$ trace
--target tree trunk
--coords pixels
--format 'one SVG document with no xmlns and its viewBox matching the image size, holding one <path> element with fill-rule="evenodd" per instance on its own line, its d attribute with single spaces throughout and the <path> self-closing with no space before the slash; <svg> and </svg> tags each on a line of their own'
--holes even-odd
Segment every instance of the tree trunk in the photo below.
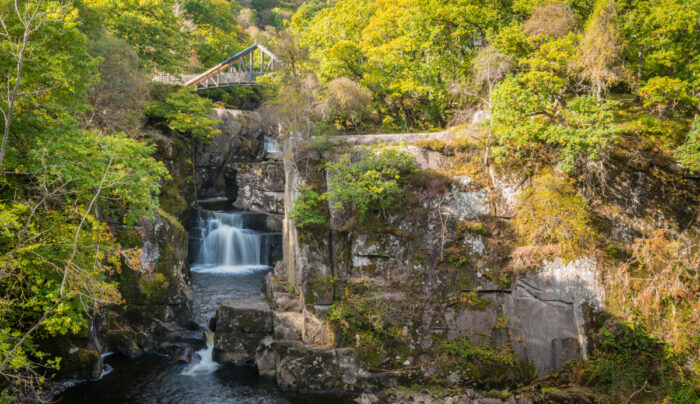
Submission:
<svg viewBox="0 0 700 404">
<path fill-rule="evenodd" d="M 639 88 L 641 87 L 641 83 L 643 78 L 643 70 L 642 66 L 644 60 L 643 49 L 641 45 L 639 45 L 638 48 L 637 52 L 638 56 L 637 77 L 637 91 L 635 95 L 635 102 L 640 102 Z"/>
</svg>

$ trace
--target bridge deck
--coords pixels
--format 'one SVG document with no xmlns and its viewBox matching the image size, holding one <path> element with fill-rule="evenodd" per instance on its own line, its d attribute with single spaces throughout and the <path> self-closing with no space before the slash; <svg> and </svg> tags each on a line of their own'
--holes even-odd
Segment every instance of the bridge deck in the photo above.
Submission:
<svg viewBox="0 0 700 404">
<path fill-rule="evenodd" d="M 251 86 L 258 85 L 257 78 L 272 73 L 281 62 L 274 54 L 259 44 L 253 44 L 225 61 L 201 74 L 176 76 L 168 75 L 162 75 L 154 77 L 153 81 L 176 85 L 193 86 L 197 90 L 235 86 Z M 259 56 L 255 55 L 258 50 Z"/>
</svg>

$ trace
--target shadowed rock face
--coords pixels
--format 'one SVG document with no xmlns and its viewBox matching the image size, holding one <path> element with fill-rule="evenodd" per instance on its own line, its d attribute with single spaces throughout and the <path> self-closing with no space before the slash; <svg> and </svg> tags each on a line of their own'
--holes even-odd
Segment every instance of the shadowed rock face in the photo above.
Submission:
<svg viewBox="0 0 700 404">
<path fill-rule="evenodd" d="M 275 138 L 274 129 L 266 126 L 258 113 L 246 111 L 215 109 L 212 117 L 223 122 L 218 128 L 222 132 L 209 143 L 198 142 L 195 146 L 195 166 L 198 199 L 216 209 L 229 209 L 233 206 L 238 209 L 281 214 L 283 210 L 284 175 L 281 161 L 265 161 L 274 158 L 278 153 L 272 155 L 267 153 L 264 146 L 266 139 Z"/>
</svg>

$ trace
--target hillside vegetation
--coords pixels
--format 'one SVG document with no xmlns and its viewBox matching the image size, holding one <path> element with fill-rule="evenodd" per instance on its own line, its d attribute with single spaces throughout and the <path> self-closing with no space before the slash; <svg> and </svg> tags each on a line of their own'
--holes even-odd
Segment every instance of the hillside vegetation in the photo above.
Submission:
<svg viewBox="0 0 700 404">
<path fill-rule="evenodd" d="M 140 269 L 140 249 L 122 247 L 116 240 L 114 227 L 133 228 L 141 218 L 157 214 L 159 190 L 171 180 L 166 166 L 154 158 L 154 132 L 175 133 L 204 143 L 217 133 L 211 107 L 258 107 L 288 133 L 300 134 L 318 152 L 328 146 L 324 135 L 362 132 L 432 131 L 470 123 L 477 114 L 479 137 L 434 148 L 479 151 L 464 172 L 483 162 L 480 180 L 487 181 L 490 168 L 523 177 L 529 188 L 520 195 L 516 221 L 518 247 L 531 247 L 523 263 L 560 250 L 567 260 L 589 254 L 599 259 L 605 279 L 610 319 L 594 333 L 599 348 L 588 362 L 577 362 L 549 380 L 552 389 L 582 385 L 597 389 L 617 401 L 696 401 L 700 360 L 700 268 L 697 180 L 700 173 L 700 0 L 340 0 L 336 1 L 188 0 L 0 0 L 0 402 L 35 400 L 50 371 L 61 367 L 61 359 L 44 353 L 41 342 L 63 335 L 86 335 L 92 316 L 106 306 L 124 304 L 118 285 L 120 267 Z M 363 218 L 390 210 L 415 171 L 412 163 L 394 152 L 368 154 L 358 163 L 343 161 L 329 167 L 343 180 L 332 193 L 307 188 L 295 213 L 300 226 L 324 226 L 320 205 L 354 203 Z M 282 70 L 260 80 L 261 87 L 201 92 L 150 83 L 155 75 L 202 72 L 253 42 L 268 46 L 285 62 Z M 458 344 L 449 346 L 449 352 L 461 352 Z M 629 229 L 617 233 L 619 221 Z"/>
</svg>

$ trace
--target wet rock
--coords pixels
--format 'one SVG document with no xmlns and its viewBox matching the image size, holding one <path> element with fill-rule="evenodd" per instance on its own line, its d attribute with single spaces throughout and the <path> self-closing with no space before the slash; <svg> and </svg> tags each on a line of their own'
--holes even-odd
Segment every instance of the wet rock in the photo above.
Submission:
<svg viewBox="0 0 700 404">
<path fill-rule="evenodd" d="M 263 298 L 251 298 L 247 299 L 232 299 L 222 303 L 216 313 L 216 332 L 214 342 L 213 358 L 218 362 L 240 364 L 252 363 L 255 359 L 256 348 L 265 337 L 271 335 L 273 331 L 273 316 L 269 305 Z"/>
<path fill-rule="evenodd" d="M 186 350 L 183 354 L 179 359 L 187 363 L 198 363 L 202 359 L 200 355 L 196 352 L 191 350 Z"/>
<path fill-rule="evenodd" d="M 98 351 L 90 349 L 76 347 L 72 347 L 66 352 L 61 355 L 62 359 L 61 361 L 60 372 L 68 378 L 77 379 L 96 379 L 100 377 L 102 370 L 103 364 L 101 356 Z"/>
<path fill-rule="evenodd" d="M 204 330 L 200 329 L 192 330 L 188 329 L 184 329 L 174 322 L 162 322 L 158 321 L 156 330 L 155 331 L 159 341 L 171 343 L 176 343 L 185 346 L 193 347 L 195 349 L 200 349 L 205 347 L 204 339 L 205 335 Z"/>
<path fill-rule="evenodd" d="M 107 331 L 103 337 L 103 341 L 110 351 L 117 352 L 121 354 L 132 358 L 138 356 L 143 353 L 143 351 L 136 342 L 138 337 L 135 331 L 129 329 L 113 329 L 108 331 Z"/>
</svg>

